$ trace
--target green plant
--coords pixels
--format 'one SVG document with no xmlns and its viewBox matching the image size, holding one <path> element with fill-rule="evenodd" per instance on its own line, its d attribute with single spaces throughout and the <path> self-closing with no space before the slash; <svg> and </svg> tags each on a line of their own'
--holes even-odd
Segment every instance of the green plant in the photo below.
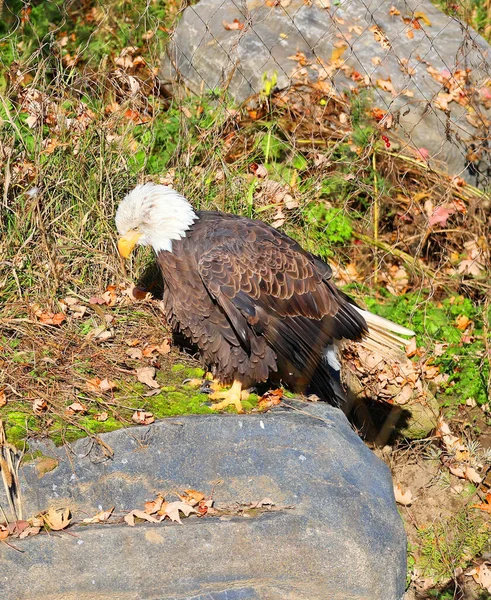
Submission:
<svg viewBox="0 0 491 600">
<path fill-rule="evenodd" d="M 488 542 L 490 533 L 489 526 L 478 516 L 472 515 L 463 509 L 456 515 L 448 519 L 436 521 L 428 527 L 419 529 L 418 534 L 421 541 L 419 566 L 427 576 L 433 577 L 439 581 L 451 579 L 456 568 L 460 567 L 465 568 L 474 557 L 480 554 Z"/>
</svg>

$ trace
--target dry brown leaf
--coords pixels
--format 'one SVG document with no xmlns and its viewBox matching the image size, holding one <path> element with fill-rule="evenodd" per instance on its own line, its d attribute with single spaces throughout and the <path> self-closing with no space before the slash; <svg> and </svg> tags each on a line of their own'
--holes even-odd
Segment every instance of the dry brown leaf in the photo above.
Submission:
<svg viewBox="0 0 491 600">
<path fill-rule="evenodd" d="M 155 381 L 156 371 L 155 367 L 149 366 L 144 367 L 136 368 L 136 373 L 138 380 L 146 385 L 151 388 L 156 389 L 160 387 L 160 386 L 156 380 Z"/>
<path fill-rule="evenodd" d="M 125 344 L 129 346 L 129 347 L 133 347 L 137 346 L 141 344 L 141 342 L 139 339 L 131 338 L 133 339 L 129 339 L 125 340 Z"/>
<path fill-rule="evenodd" d="M 392 16 L 397 16 L 401 14 L 399 10 L 394 6 L 391 6 L 389 10 L 389 15 Z"/>
<path fill-rule="evenodd" d="M 205 495 L 197 490 L 191 489 L 184 490 L 184 495 L 178 494 L 181 501 L 185 502 L 191 506 L 195 506 L 201 502 L 205 499 Z"/>
<path fill-rule="evenodd" d="M 99 377 L 95 377 L 86 381 L 85 386 L 86 384 L 86 389 L 91 392 L 99 392 L 100 390 L 99 385 L 100 387 L 101 380 Z"/>
<path fill-rule="evenodd" d="M 73 403 L 67 407 L 66 412 L 69 414 L 77 414 L 79 413 L 83 414 L 87 412 L 87 407 L 79 402 L 78 401 Z"/>
<path fill-rule="evenodd" d="M 473 483 L 477 484 L 481 483 L 482 479 L 475 469 L 471 466 L 467 466 L 465 471 L 465 475 L 466 479 Z"/>
<path fill-rule="evenodd" d="M 101 391 L 112 391 L 116 389 L 117 389 L 117 384 L 113 381 L 109 380 L 106 378 L 100 382 L 99 387 Z"/>
<path fill-rule="evenodd" d="M 476 567 L 470 571 L 465 574 L 473 577 L 474 581 L 489 592 L 491 593 L 491 564 L 488 562 L 484 562 Z"/>
<path fill-rule="evenodd" d="M 399 483 L 394 485 L 394 494 L 396 503 L 400 504 L 404 506 L 408 506 L 413 503 L 412 491 L 408 488 L 404 491 Z"/>
<path fill-rule="evenodd" d="M 410 358 L 416 355 L 417 351 L 417 348 L 416 337 L 413 337 L 406 346 L 406 355 L 409 359 Z"/>
<path fill-rule="evenodd" d="M 19 534 L 19 539 L 23 539 L 27 537 L 32 536 L 39 534 L 41 527 L 39 526 L 30 526 L 26 528 Z"/>
<path fill-rule="evenodd" d="M 259 399 L 258 404 L 258 408 L 262 410 L 266 410 L 276 405 L 280 404 L 284 393 L 284 391 L 281 387 L 277 389 L 268 391 Z"/>
<path fill-rule="evenodd" d="M 148 358 L 153 356 L 153 354 L 158 352 L 158 346 L 156 345 L 149 345 L 144 348 L 142 352 L 143 356 L 143 357 Z"/>
<path fill-rule="evenodd" d="M 394 93 L 394 88 L 390 78 L 386 80 L 380 78 L 376 80 L 376 83 L 378 87 L 387 92 Z"/>
<path fill-rule="evenodd" d="M 1 390 L 0 393 L 0 407 L 1 407 L 7 404 L 7 400 L 5 390 Z"/>
<path fill-rule="evenodd" d="M 153 514 L 158 512 L 161 508 L 164 502 L 164 498 L 160 495 L 158 495 L 156 500 L 152 501 L 145 502 L 145 507 L 144 511 L 148 514 Z"/>
<path fill-rule="evenodd" d="M 152 424 L 155 420 L 153 413 L 145 411 L 137 410 L 132 414 L 132 419 L 135 423 L 144 425 L 148 425 Z"/>
<path fill-rule="evenodd" d="M 69 508 L 50 508 L 47 513 L 43 513 L 41 516 L 43 519 L 45 524 L 52 530 L 57 531 L 65 529 L 69 525 L 71 521 L 71 516 Z"/>
<path fill-rule="evenodd" d="M 170 340 L 166 339 L 157 347 L 158 352 L 163 355 L 167 354 L 169 353 L 171 349 L 171 345 Z"/>
<path fill-rule="evenodd" d="M 114 506 L 106 511 L 102 511 L 98 513 L 92 517 L 84 519 L 83 519 L 82 523 L 99 523 L 107 521 L 111 516 L 113 511 L 114 511 Z"/>
<path fill-rule="evenodd" d="M 47 402 L 45 400 L 41 399 L 35 399 L 33 402 L 33 410 L 35 414 L 42 414 L 47 410 L 48 406 Z"/>
<path fill-rule="evenodd" d="M 128 348 L 126 351 L 126 355 L 130 358 L 136 360 L 142 359 L 143 357 L 143 353 L 141 349 L 137 348 Z"/>
<path fill-rule="evenodd" d="M 114 328 L 107 329 L 107 326 L 102 325 L 93 329 L 87 333 L 86 338 L 90 340 L 91 339 L 98 342 L 103 342 L 113 338 L 114 336 Z"/>
<path fill-rule="evenodd" d="M 4 540 L 5 539 L 9 536 L 9 532 L 8 529 L 7 529 L 2 526 L 0 526 L 0 540 Z"/>
<path fill-rule="evenodd" d="M 192 513 L 197 513 L 196 509 L 191 506 L 185 502 L 179 501 L 174 502 L 166 503 L 165 510 L 164 514 L 161 516 L 160 521 L 167 517 L 171 520 L 178 523 L 182 524 L 179 514 L 180 511 L 187 517 Z"/>
<path fill-rule="evenodd" d="M 43 311 L 38 304 L 32 304 L 31 308 L 39 321 L 43 324 L 50 325 L 54 325 L 58 326 L 66 320 L 66 316 L 62 313 L 55 313 L 48 311 Z"/>
<path fill-rule="evenodd" d="M 135 518 L 137 518 L 148 521 L 148 522 L 157 523 L 160 521 L 156 518 L 141 510 L 136 509 L 125 515 L 124 520 L 129 526 L 135 526 Z"/>
<path fill-rule="evenodd" d="M 93 418 L 97 421 L 102 422 L 106 422 L 109 417 L 108 413 L 107 412 L 104 412 L 100 413 L 94 414 Z"/>
</svg>

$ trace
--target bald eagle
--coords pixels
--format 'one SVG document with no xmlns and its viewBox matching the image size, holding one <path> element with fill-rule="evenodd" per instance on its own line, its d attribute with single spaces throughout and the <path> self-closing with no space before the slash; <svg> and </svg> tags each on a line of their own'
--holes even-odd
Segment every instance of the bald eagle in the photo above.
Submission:
<svg viewBox="0 0 491 600">
<path fill-rule="evenodd" d="M 199 349 L 203 362 L 220 384 L 232 387 L 226 392 L 217 391 L 211 397 L 224 399 L 213 408 L 221 408 L 233 403 L 240 412 L 244 393 L 250 386 L 267 381 L 280 383 L 302 392 L 309 391 L 335 405 L 340 405 L 344 396 L 339 380 L 338 344 L 343 340 L 357 340 L 385 353 L 393 352 L 406 342 L 400 335 L 413 336 L 412 331 L 360 308 L 352 299 L 333 284 L 331 268 L 318 257 L 306 251 L 295 241 L 285 234 L 260 221 L 215 211 L 196 211 L 180 193 L 166 186 L 149 183 L 139 185 L 124 198 L 118 207 L 115 220 L 119 235 L 118 250 L 127 259 L 136 244 L 153 246 L 164 281 L 163 305 L 166 317 L 173 330 L 182 334 Z"/>
</svg>

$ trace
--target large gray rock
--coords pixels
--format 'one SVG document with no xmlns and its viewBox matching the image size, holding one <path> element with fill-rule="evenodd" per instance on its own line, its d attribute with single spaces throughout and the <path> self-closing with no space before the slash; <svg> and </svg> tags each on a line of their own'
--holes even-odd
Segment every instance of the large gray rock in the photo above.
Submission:
<svg viewBox="0 0 491 600">
<path fill-rule="evenodd" d="M 276 72 L 278 90 L 304 80 L 329 82 L 338 93 L 367 86 L 374 106 L 393 115 L 390 135 L 397 131 L 402 150 L 429 151 L 430 165 L 464 177 L 470 182 L 488 186 L 491 178 L 489 138 L 491 90 L 487 82 L 491 76 L 491 48 L 484 39 L 457 19 L 446 16 L 428 0 L 344 0 L 326 9 L 320 7 L 330 3 L 326 0 L 314 0 L 310 5 L 302 0 L 285 1 L 272 6 L 261 0 L 202 0 L 187 8 L 177 26 L 159 74 L 164 82 L 181 81 L 196 94 L 224 89 L 238 102 L 243 102 L 264 89 L 263 75 L 271 79 Z M 459 70 L 461 97 L 445 104 L 449 81 L 454 90 L 459 87 L 452 76 Z M 332 68 L 333 49 L 344 43 L 347 47 L 337 66 Z M 244 27 L 239 30 L 229 30 L 223 24 L 233 24 L 235 20 Z M 300 64 L 291 58 L 298 52 L 306 55 Z M 349 75 L 355 70 L 358 76 Z"/>
<path fill-rule="evenodd" d="M 60 465 L 40 478 L 35 462 L 24 467 L 21 474 L 27 514 L 52 506 L 70 506 L 77 519 L 116 505 L 115 512 L 143 507 L 143 501 L 154 498 L 156 492 L 194 488 L 209 494 L 215 485 L 214 497 L 217 505 L 270 498 L 277 504 L 293 507 L 252 518 L 187 518 L 182 526 L 171 523 L 138 525 L 103 525 L 72 529 L 73 537 L 65 533 L 13 540 L 22 553 L 0 544 L 0 598 L 7 600 L 58 598 L 66 600 L 86 598 L 241 600 L 399 600 L 405 588 L 406 540 L 403 526 L 395 505 L 389 469 L 357 438 L 341 411 L 328 406 L 297 403 L 297 411 L 279 409 L 267 414 L 194 416 L 163 420 L 154 425 L 117 431 L 103 436 L 115 452 L 112 460 L 106 459 L 96 445 L 85 439 L 63 449 L 39 443 L 42 453 L 58 458 Z"/>
</svg>

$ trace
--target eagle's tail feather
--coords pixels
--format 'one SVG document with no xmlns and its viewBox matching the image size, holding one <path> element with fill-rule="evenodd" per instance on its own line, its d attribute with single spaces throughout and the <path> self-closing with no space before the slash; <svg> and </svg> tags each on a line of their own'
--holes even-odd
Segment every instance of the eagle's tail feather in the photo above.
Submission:
<svg viewBox="0 0 491 600">
<path fill-rule="evenodd" d="M 379 352 L 387 356 L 396 356 L 401 354 L 404 347 L 408 344 L 409 340 L 400 336 L 408 336 L 412 337 L 415 335 L 414 331 L 375 314 L 357 307 L 354 308 L 362 315 L 366 322 L 368 327 L 368 334 L 361 340 L 360 344 L 369 350 Z"/>
</svg>

